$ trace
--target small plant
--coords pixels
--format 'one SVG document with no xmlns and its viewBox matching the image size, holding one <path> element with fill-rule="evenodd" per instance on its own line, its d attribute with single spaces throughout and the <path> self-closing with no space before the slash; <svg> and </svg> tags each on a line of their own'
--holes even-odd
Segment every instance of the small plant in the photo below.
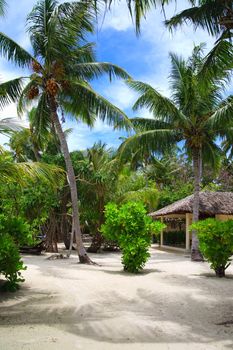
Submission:
<svg viewBox="0 0 233 350">
<path fill-rule="evenodd" d="M 24 266 L 20 256 L 19 251 L 12 237 L 8 234 L 3 234 L 5 235 L 0 235 L 0 274 L 3 274 L 8 281 L 2 286 L 5 291 L 16 291 L 19 287 L 19 283 L 25 281 L 21 276 L 20 270 L 25 270 L 26 268 Z"/>
<path fill-rule="evenodd" d="M 161 229 L 165 227 L 162 223 L 153 221 L 146 213 L 146 211 L 142 203 L 138 202 L 129 202 L 119 207 L 116 204 L 112 203 L 107 204 L 105 208 L 105 216 L 106 220 L 104 225 L 101 226 L 101 231 L 106 239 L 118 242 L 119 246 L 122 251 L 122 263 L 126 271 L 133 273 L 139 272 L 144 266 L 150 255 L 149 253 L 149 249 L 151 242 L 151 235 L 160 232 Z"/>
<path fill-rule="evenodd" d="M 200 244 L 200 249 L 203 255 L 210 264 L 211 269 L 213 269 L 218 277 L 225 277 L 225 271 L 231 263 L 231 259 L 230 259 L 233 254 L 233 220 L 224 221 L 220 221 L 212 218 L 197 222 L 190 227 L 197 231 Z"/>
<path fill-rule="evenodd" d="M 23 264 L 19 252 L 19 244 L 25 244 L 30 243 L 32 238 L 31 237 L 29 229 L 29 225 L 24 222 L 22 218 L 10 217 L 6 217 L 3 213 L 0 216 L 0 272 L 7 280 L 3 287 L 4 290 L 11 291 L 16 291 L 19 287 L 19 283 L 24 281 L 21 275 L 21 270 L 25 270 L 26 268 Z"/>
</svg>

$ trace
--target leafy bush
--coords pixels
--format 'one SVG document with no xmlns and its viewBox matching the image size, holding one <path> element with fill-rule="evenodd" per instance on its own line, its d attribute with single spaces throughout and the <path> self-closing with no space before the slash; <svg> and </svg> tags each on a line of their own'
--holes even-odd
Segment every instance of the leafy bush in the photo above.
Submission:
<svg viewBox="0 0 233 350">
<path fill-rule="evenodd" d="M 224 221 L 220 221 L 212 218 L 197 222 L 190 227 L 197 231 L 200 244 L 200 249 L 203 255 L 207 260 L 210 264 L 211 269 L 213 269 L 218 277 L 225 277 L 225 271 L 231 262 L 230 258 L 233 254 L 233 220 Z"/>
<path fill-rule="evenodd" d="M 25 281 L 21 276 L 20 270 L 26 270 L 20 257 L 19 251 L 12 237 L 8 234 L 3 234 L 5 235 L 0 235 L 0 274 L 3 274 L 8 281 L 3 285 L 4 290 L 10 291 L 14 291 L 18 289 L 19 283 Z"/>
<path fill-rule="evenodd" d="M 32 240 L 32 236 L 30 232 L 30 226 L 20 217 L 7 217 L 3 214 L 1 214 L 0 217 L 0 235 L 5 235 L 3 234 L 8 233 L 14 240 L 14 241 L 18 247 L 19 246 L 29 244 L 33 242 Z"/>
<path fill-rule="evenodd" d="M 28 224 L 24 223 L 23 219 L 14 217 L 10 218 L 2 214 L 0 216 L 0 274 L 3 274 L 7 280 L 4 286 L 4 289 L 14 291 L 18 288 L 18 283 L 25 281 L 21 276 L 20 270 L 25 270 L 25 268 L 19 254 L 19 245 L 24 244 L 30 244 L 32 237 L 31 237 Z"/>
<path fill-rule="evenodd" d="M 129 202 L 119 207 L 116 204 L 112 203 L 107 204 L 105 208 L 105 216 L 106 220 L 104 225 L 101 226 L 101 231 L 106 239 L 114 241 L 117 241 L 122 251 L 122 262 L 125 270 L 129 272 L 136 273 L 140 271 L 144 266 L 150 255 L 148 250 L 151 243 L 151 233 L 157 233 L 166 226 L 159 222 L 153 222 L 151 218 L 146 215 L 146 211 L 142 203 L 136 202 Z"/>
</svg>

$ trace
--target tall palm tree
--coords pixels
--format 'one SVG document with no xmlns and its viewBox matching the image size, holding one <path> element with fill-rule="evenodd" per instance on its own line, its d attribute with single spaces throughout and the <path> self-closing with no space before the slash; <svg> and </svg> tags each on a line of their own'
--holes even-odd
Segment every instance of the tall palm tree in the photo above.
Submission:
<svg viewBox="0 0 233 350">
<path fill-rule="evenodd" d="M 10 60 L 22 67 L 29 66 L 33 71 L 27 84 L 23 87 L 24 78 L 20 78 L 0 85 L 0 104 L 4 105 L 7 101 L 16 101 L 20 94 L 18 109 L 19 113 L 25 110 L 33 100 L 37 103 L 36 117 L 37 121 L 37 132 L 41 134 L 49 127 L 54 128 L 58 136 L 62 152 L 65 159 L 68 181 L 71 193 L 73 219 L 72 236 L 76 236 L 77 249 L 80 262 L 85 263 L 91 262 L 87 255 L 82 241 L 78 210 L 78 202 L 76 181 L 67 143 L 59 116 L 60 114 L 63 123 L 65 112 L 74 119 L 80 120 L 92 126 L 96 117 L 113 124 L 117 121 L 123 122 L 126 118 L 123 112 L 93 90 L 89 83 L 92 79 L 97 78 L 104 73 L 108 73 L 110 77 L 117 76 L 125 79 L 129 77 L 125 71 L 111 63 L 96 63 L 93 45 L 87 42 L 86 36 L 93 32 L 93 25 L 94 15 L 90 9 L 89 4 L 82 2 L 75 2 L 60 4 L 54 0 L 40 0 L 34 7 L 27 19 L 27 25 L 33 51 L 33 56 L 3 34 L 0 34 L 0 45 L 2 54 Z"/>
<path fill-rule="evenodd" d="M 187 61 L 174 54 L 170 54 L 171 63 L 172 67 L 170 77 L 171 98 L 163 97 L 159 92 L 149 85 L 141 82 L 133 81 L 128 82 L 129 86 L 141 94 L 134 106 L 135 110 L 145 106 L 153 115 L 153 119 L 136 118 L 130 121 L 135 125 L 136 134 L 128 138 L 120 147 L 120 152 L 123 153 L 129 149 L 146 149 L 152 152 L 161 152 L 178 142 L 182 144 L 187 154 L 191 157 L 193 162 L 194 184 L 193 221 L 196 222 L 199 218 L 199 196 L 202 168 L 202 162 L 210 161 L 215 166 L 218 161 L 220 152 L 220 148 L 216 142 L 217 135 L 224 135 L 224 126 L 219 123 L 213 123 L 212 115 L 215 115 L 215 121 L 220 112 L 224 114 L 222 104 L 227 105 L 227 100 L 223 102 L 221 93 L 224 87 L 223 80 L 224 76 L 218 75 L 214 82 L 206 79 L 206 76 L 201 74 L 202 70 L 203 55 L 201 47 L 195 47 L 192 55 Z M 191 254 L 192 260 L 200 260 L 201 258 L 198 247 L 198 240 L 195 230 L 192 234 L 192 250 Z"/>
</svg>

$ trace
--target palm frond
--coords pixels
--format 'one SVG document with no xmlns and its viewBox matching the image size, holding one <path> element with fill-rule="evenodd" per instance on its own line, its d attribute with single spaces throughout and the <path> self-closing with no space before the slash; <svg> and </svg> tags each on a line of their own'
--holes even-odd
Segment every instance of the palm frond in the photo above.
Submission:
<svg viewBox="0 0 233 350">
<path fill-rule="evenodd" d="M 95 78 L 97 78 L 105 73 L 109 75 L 110 80 L 111 82 L 112 78 L 117 77 L 125 79 L 129 79 L 130 77 L 128 73 L 124 70 L 118 66 L 110 63 L 105 62 L 101 63 L 97 62 L 90 63 L 86 62 L 84 63 L 79 63 L 71 67 L 72 71 L 72 75 L 73 74 L 75 73 L 78 79 L 82 79 L 87 80 Z"/>
<path fill-rule="evenodd" d="M 33 87 L 37 86 L 37 85 L 34 80 L 30 80 L 27 84 L 22 90 L 19 97 L 17 107 L 17 111 L 19 116 L 20 116 L 29 109 L 33 102 L 33 100 L 28 97 L 29 92 Z M 35 103 L 35 100 L 34 101 Z"/>
<path fill-rule="evenodd" d="M 13 102 L 14 104 L 19 98 L 21 93 L 22 93 L 24 81 L 24 78 L 17 78 L 0 84 L 0 108 L 3 108 L 8 104 Z"/>
<path fill-rule="evenodd" d="M 1 56 L 5 57 L 7 60 L 19 66 L 20 67 L 31 66 L 32 62 L 37 60 L 34 57 L 13 40 L 6 35 L 4 33 L 0 32 L 0 52 Z"/>
<path fill-rule="evenodd" d="M 96 117 L 100 118 L 102 121 L 106 121 L 110 125 L 118 125 L 118 129 L 119 127 L 126 128 L 130 127 L 129 120 L 125 113 L 111 103 L 106 99 L 93 90 L 88 84 L 82 81 L 73 81 L 68 93 L 66 95 L 63 91 L 61 102 L 64 107 L 71 113 L 79 119 L 88 122 L 92 119 Z"/>
<path fill-rule="evenodd" d="M 165 22 L 166 26 L 170 29 L 174 29 L 181 25 L 185 23 L 187 24 L 192 23 L 194 26 L 194 28 L 200 27 L 201 28 L 208 31 L 212 35 L 218 35 L 223 31 L 219 23 L 221 17 L 224 13 L 225 5 L 224 1 L 218 0 L 207 0 L 205 1 L 199 1 L 200 6 L 194 6 L 181 12 Z"/>
<path fill-rule="evenodd" d="M 148 131 L 153 130 L 168 129 L 172 126 L 170 124 L 165 121 L 160 120 L 156 119 L 142 118 L 130 118 L 130 121 L 135 131 Z"/>
<path fill-rule="evenodd" d="M 211 128 L 215 128 L 216 131 L 221 135 L 223 131 L 224 134 L 228 124 L 229 125 L 232 121 L 233 109 L 233 96 L 229 96 L 229 97 L 225 99 L 217 109 L 211 116 L 208 120 L 208 124 Z"/>
<path fill-rule="evenodd" d="M 18 131 L 22 129 L 22 126 L 17 119 L 13 118 L 5 118 L 0 120 L 0 133 L 6 133 L 8 134 L 10 132 Z"/>
<path fill-rule="evenodd" d="M 159 130 L 150 130 L 136 133 L 136 134 L 126 139 L 121 145 L 118 150 L 119 156 L 122 159 L 129 154 L 138 150 L 141 154 L 145 153 L 150 154 L 155 152 L 162 153 L 167 150 L 169 150 L 172 144 L 174 145 L 178 140 L 179 135 L 175 130 L 169 129 L 161 129 Z"/>
<path fill-rule="evenodd" d="M 135 103 L 133 107 L 134 110 L 138 110 L 140 108 L 147 108 L 151 112 L 152 112 L 154 116 L 158 118 L 160 117 L 166 121 L 174 120 L 179 121 L 185 124 L 187 120 L 185 116 L 175 105 L 170 99 L 164 96 L 157 91 L 148 84 L 137 81 L 129 80 L 128 79 L 127 83 L 132 89 L 141 94 L 141 95 Z"/>
<path fill-rule="evenodd" d="M 226 40 L 219 40 L 205 58 L 204 57 L 203 63 L 198 73 L 198 77 L 200 81 L 205 81 L 204 87 L 205 89 L 206 84 L 210 82 L 217 82 L 223 85 L 230 80 L 233 65 L 231 57 L 233 56 L 233 47 L 232 43 Z"/>
<path fill-rule="evenodd" d="M 55 187 L 58 187 L 65 178 L 65 174 L 63 170 L 56 166 L 43 163 L 30 162 L 20 163 L 16 163 L 12 161 L 11 157 L 5 152 L 0 155 L 0 169 L 1 179 L 2 183 L 16 182 L 21 185 L 26 185 L 29 180 L 34 181 L 38 180 L 42 180 L 48 182 Z"/>
<path fill-rule="evenodd" d="M 4 16 L 5 15 L 5 11 L 6 5 L 7 5 L 5 0 L 0 0 L 0 16 Z"/>
</svg>

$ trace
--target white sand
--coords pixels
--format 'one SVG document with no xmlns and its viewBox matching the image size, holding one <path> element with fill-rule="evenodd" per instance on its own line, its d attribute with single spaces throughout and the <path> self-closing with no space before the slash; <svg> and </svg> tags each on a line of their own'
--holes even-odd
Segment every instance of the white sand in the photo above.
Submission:
<svg viewBox="0 0 233 350">
<path fill-rule="evenodd" d="M 14 294 L 0 295 L 0 350 L 60 350 L 93 349 L 100 350 L 131 349 L 135 350 L 152 349 L 182 349 L 186 350 L 233 349 L 233 270 L 233 266 L 228 269 L 229 278 L 219 279 L 213 277 L 206 263 L 191 263 L 188 258 L 182 255 L 164 252 L 153 249 L 151 258 L 143 274 L 131 275 L 123 272 L 120 262 L 120 255 L 116 253 L 108 253 L 94 256 L 95 261 L 103 266 L 97 266 L 77 265 L 77 258 L 74 254 L 70 260 L 47 260 L 45 256 L 28 256 L 24 258 L 28 268 L 24 274 L 26 281 L 20 291 Z M 227 321 L 232 322 L 224 325 L 217 324 Z"/>
</svg>

